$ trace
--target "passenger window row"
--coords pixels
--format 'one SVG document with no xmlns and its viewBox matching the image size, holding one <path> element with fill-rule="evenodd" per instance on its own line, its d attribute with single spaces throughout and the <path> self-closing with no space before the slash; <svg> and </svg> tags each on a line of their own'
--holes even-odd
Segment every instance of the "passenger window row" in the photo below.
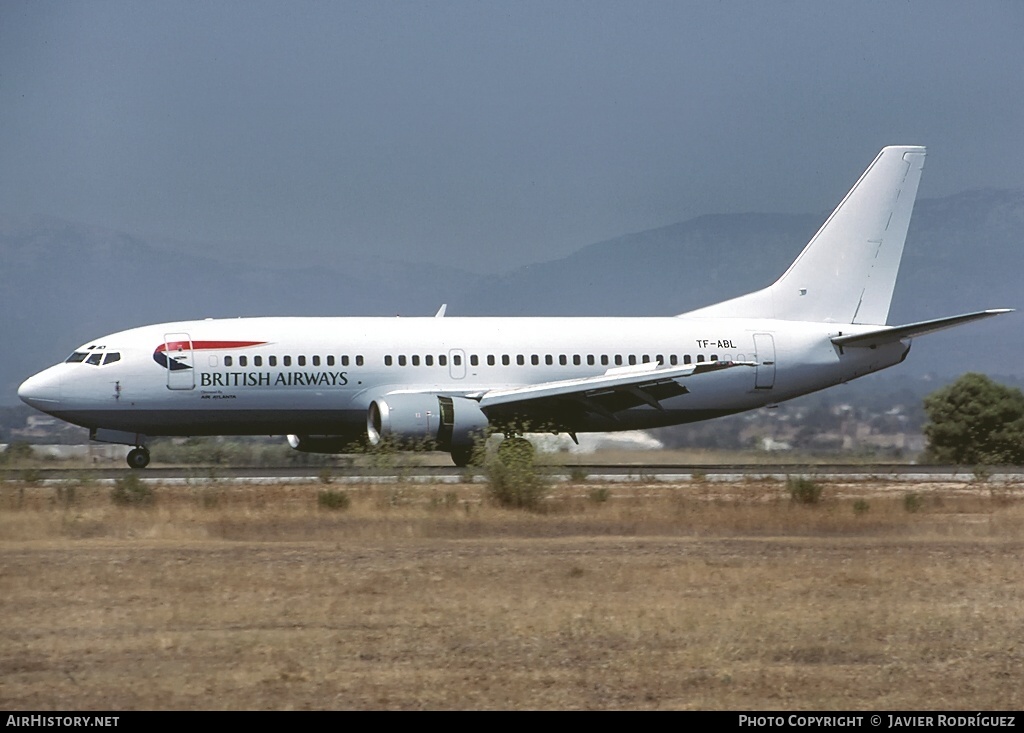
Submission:
<svg viewBox="0 0 1024 733">
<path fill-rule="evenodd" d="M 543 355 L 496 355 L 490 354 L 483 358 L 487 366 L 509 366 L 513 364 L 520 366 L 530 365 L 537 366 L 543 364 L 547 366 L 559 365 L 590 366 L 614 366 L 635 365 L 639 363 L 655 363 L 659 365 L 667 364 L 664 355 L 620 355 L 581 355 L 577 354 Z M 384 355 L 384 366 L 435 366 L 447 366 L 446 355 L 433 356 Z M 669 355 L 667 363 L 672 366 L 693 364 L 692 355 L 686 355 Z M 469 356 L 469 364 L 475 367 L 481 365 L 481 356 L 474 354 Z M 462 366 L 462 356 L 455 353 L 452 357 L 453 366 Z M 696 363 L 705 362 L 705 354 L 696 355 Z M 709 361 L 718 361 L 718 354 L 712 354 Z"/>
<path fill-rule="evenodd" d="M 310 356 L 300 355 L 293 358 L 290 354 L 280 357 L 280 365 L 284 367 L 298 366 L 302 367 L 311 366 L 318 367 L 322 366 L 333 367 L 338 366 L 347 367 L 353 364 L 357 366 L 363 366 L 365 358 L 361 355 L 357 355 L 353 358 L 348 355 L 337 356 L 331 355 L 324 357 L 317 355 Z M 251 357 L 247 355 L 238 355 L 237 360 L 237 366 L 242 367 L 250 366 L 257 367 L 277 367 L 279 363 L 279 357 L 275 355 L 264 356 L 259 354 Z M 235 366 L 236 357 L 225 355 L 222 360 L 225 367 Z"/>
</svg>

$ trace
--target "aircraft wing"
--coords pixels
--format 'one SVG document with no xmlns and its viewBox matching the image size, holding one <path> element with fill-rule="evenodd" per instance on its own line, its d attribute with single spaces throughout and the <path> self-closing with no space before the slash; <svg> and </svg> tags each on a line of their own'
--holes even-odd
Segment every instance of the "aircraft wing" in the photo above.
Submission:
<svg viewBox="0 0 1024 733">
<path fill-rule="evenodd" d="M 544 403 L 571 401 L 579 403 L 587 410 L 609 417 L 616 412 L 643 404 L 662 410 L 661 400 L 688 393 L 688 389 L 676 380 L 742 366 L 754 367 L 756 362 L 715 361 L 705 362 L 679 367 L 660 368 L 647 364 L 610 370 L 603 375 L 556 381 L 488 391 L 466 396 L 479 401 L 482 410 L 522 407 L 531 408 L 544 407 Z"/>
<path fill-rule="evenodd" d="M 874 347 L 884 344 L 907 339 L 960 325 L 969 322 L 1013 311 L 1013 309 L 991 309 L 989 310 L 892 327 L 884 327 L 865 333 L 837 336 L 830 339 L 834 344 L 844 347 L 852 346 L 857 347 Z"/>
</svg>

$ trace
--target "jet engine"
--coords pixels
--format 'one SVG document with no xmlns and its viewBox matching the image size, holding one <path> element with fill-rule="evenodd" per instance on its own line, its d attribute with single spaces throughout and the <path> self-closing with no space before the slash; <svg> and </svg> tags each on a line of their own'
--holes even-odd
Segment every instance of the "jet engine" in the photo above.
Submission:
<svg viewBox="0 0 1024 733">
<path fill-rule="evenodd" d="M 489 421 L 475 400 L 462 397 L 451 397 L 426 394 L 395 394 L 374 400 L 369 406 L 367 416 L 367 436 L 371 445 L 377 445 L 386 440 L 392 440 L 400 446 L 414 446 L 450 451 L 457 465 L 465 465 L 473 449 L 476 438 L 484 435 Z"/>
</svg>

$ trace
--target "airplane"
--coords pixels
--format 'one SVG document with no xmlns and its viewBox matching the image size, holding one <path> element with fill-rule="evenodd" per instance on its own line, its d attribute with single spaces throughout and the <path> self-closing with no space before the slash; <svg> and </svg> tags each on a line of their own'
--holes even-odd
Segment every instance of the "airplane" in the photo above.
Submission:
<svg viewBox="0 0 1024 733">
<path fill-rule="evenodd" d="M 784 274 L 764 289 L 672 317 L 447 317 L 444 305 L 434 317 L 268 317 L 183 321 L 133 328 L 86 342 L 62 362 L 26 379 L 17 395 L 32 407 L 89 430 L 91 440 L 132 446 L 126 461 L 135 470 L 150 464 L 149 442 L 156 436 L 284 435 L 296 451 L 339 453 L 360 445 L 424 443 L 449 453 L 457 466 L 469 463 L 478 437 L 496 431 L 518 440 L 526 426 L 570 434 L 654 428 L 715 418 L 770 405 L 855 379 L 903 362 L 915 337 L 1011 311 L 994 309 L 896 326 L 885 325 L 927 150 L 918 146 L 885 146 Z"/>
</svg>

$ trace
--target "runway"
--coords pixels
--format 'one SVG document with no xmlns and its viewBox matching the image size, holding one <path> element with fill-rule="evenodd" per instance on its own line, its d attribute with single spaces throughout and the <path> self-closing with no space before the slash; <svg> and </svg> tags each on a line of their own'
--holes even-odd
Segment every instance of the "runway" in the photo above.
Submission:
<svg viewBox="0 0 1024 733">
<path fill-rule="evenodd" d="M 743 480 L 782 480 L 795 475 L 848 481 L 884 479 L 897 482 L 940 481 L 971 483 L 981 480 L 1011 483 L 1024 482 L 1024 466 L 983 467 L 899 464 L 820 464 L 798 463 L 744 464 L 580 464 L 540 465 L 554 480 L 621 483 L 683 482 L 700 481 L 723 482 Z M 219 481 L 244 483 L 315 482 L 348 483 L 469 483 L 486 481 L 484 469 L 403 463 L 383 466 L 316 466 L 260 467 L 198 466 L 152 467 L 136 472 L 143 481 L 168 484 Z M 131 468 L 6 468 L 0 471 L 0 480 L 21 483 L 111 482 L 131 473 Z"/>
</svg>

